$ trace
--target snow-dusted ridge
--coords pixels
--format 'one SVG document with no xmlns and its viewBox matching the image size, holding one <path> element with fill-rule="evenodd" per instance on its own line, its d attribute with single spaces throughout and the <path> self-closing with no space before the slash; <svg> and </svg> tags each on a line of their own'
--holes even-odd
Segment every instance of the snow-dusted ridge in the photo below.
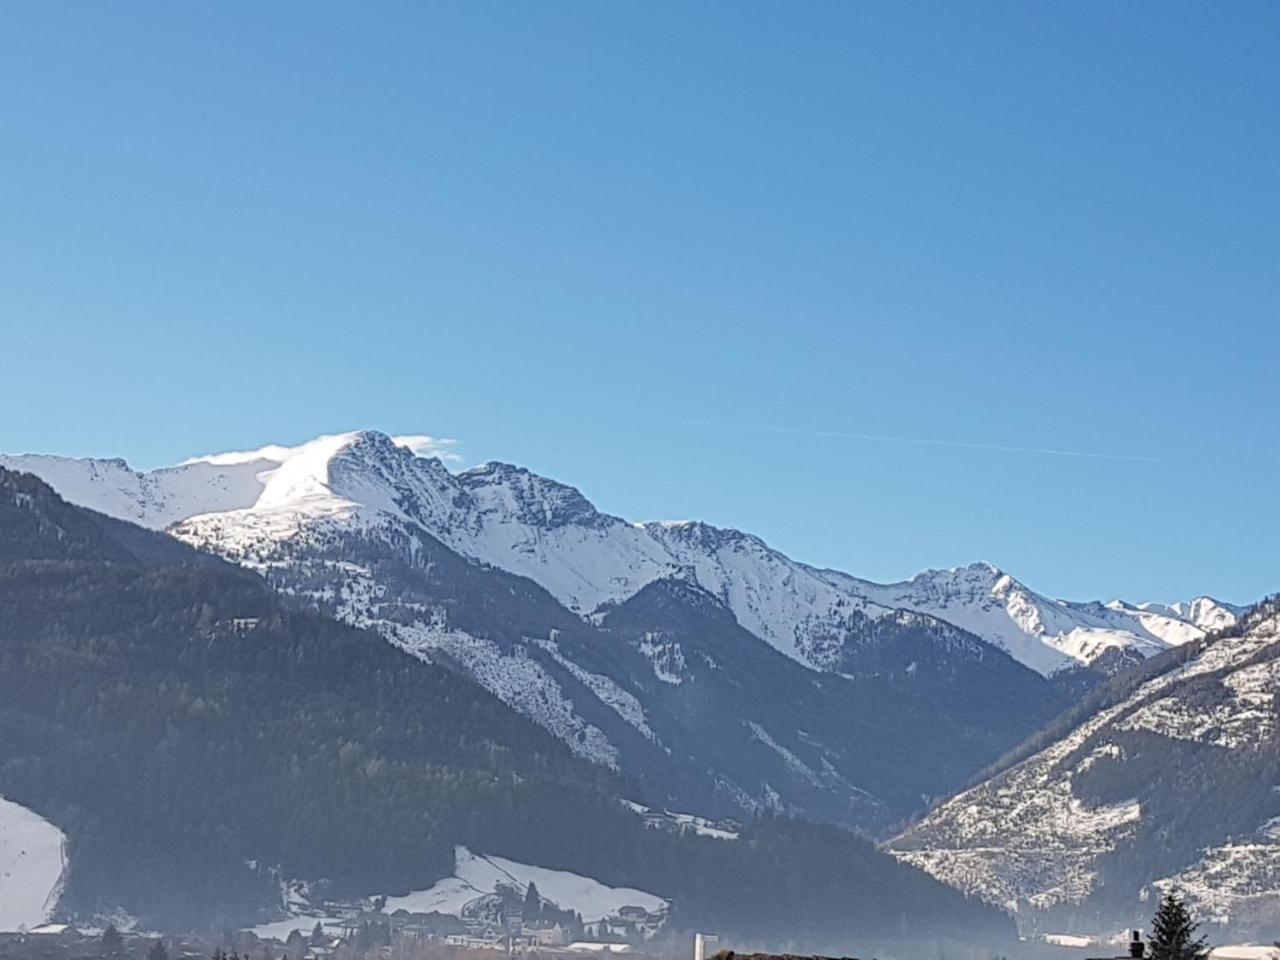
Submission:
<svg viewBox="0 0 1280 960">
<path fill-rule="evenodd" d="M 1042 597 L 989 563 L 926 572 L 898 584 L 879 584 L 792 560 L 750 534 L 693 521 L 632 523 L 600 512 L 576 489 L 510 464 L 490 463 L 453 473 L 438 457 L 417 456 L 424 449 L 454 457 L 443 443 L 424 436 L 390 437 L 370 430 L 321 437 L 296 447 L 269 445 L 256 450 L 199 456 L 172 467 L 138 473 L 121 460 L 76 459 L 39 455 L 0 456 L 0 465 L 37 474 L 72 502 L 156 529 L 170 528 L 179 537 L 254 566 L 273 546 L 316 524 L 356 531 L 377 531 L 392 523 L 415 526 L 464 556 L 534 580 L 583 617 L 627 599 L 657 579 L 683 576 L 723 601 L 743 626 L 798 662 L 823 670 L 831 666 L 851 617 L 881 618 L 901 609 L 938 618 L 1001 647 L 1043 675 L 1093 660 L 1116 648 L 1146 656 L 1234 622 L 1240 609 L 1205 597 L 1177 604 L 1073 603 Z"/>
<path fill-rule="evenodd" d="M 1127 650 L 1146 657 L 1233 624 L 1244 609 L 1204 597 L 1173 605 L 1082 602 L 1050 599 L 1033 591 L 991 563 L 981 562 L 958 568 L 926 571 L 906 581 L 886 586 L 859 581 L 837 572 L 827 572 L 834 581 L 846 583 L 884 605 L 930 614 L 1001 646 L 1018 660 L 1046 675 L 1078 663 L 1090 664 L 1110 650 Z"/>
</svg>

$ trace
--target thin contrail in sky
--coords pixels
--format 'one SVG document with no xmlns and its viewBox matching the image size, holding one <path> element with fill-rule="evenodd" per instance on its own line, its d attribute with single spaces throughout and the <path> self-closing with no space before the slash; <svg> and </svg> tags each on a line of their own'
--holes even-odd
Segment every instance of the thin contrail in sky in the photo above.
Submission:
<svg viewBox="0 0 1280 960">
<path fill-rule="evenodd" d="M 694 420 L 693 422 L 716 428 L 803 436 L 950 447 L 968 449 L 1119 461 L 1153 463 L 1163 462 L 1161 458 L 1127 454 L 999 444 L 930 438 L 896 436 L 854 432 L 733 423 L 721 423 Z"/>
</svg>

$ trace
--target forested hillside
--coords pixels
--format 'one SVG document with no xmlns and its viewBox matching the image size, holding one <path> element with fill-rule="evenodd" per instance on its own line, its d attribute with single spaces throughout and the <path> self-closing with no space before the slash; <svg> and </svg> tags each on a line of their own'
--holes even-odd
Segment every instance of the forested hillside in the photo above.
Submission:
<svg viewBox="0 0 1280 960">
<path fill-rule="evenodd" d="M 33 477 L 0 471 L 0 793 L 50 819 L 68 834 L 71 864 L 61 912 L 83 916 L 121 908 L 158 927 L 208 927 L 259 919 L 276 904 L 280 877 L 328 878 L 337 890 L 363 894 L 419 889 L 452 872 L 454 843 L 657 892 L 673 901 L 673 924 L 710 925 L 758 938 L 803 936 L 825 944 L 846 936 L 1003 939 L 1008 921 L 843 831 L 773 819 L 751 824 L 736 843 L 650 830 L 617 799 L 635 789 L 607 770 L 579 760 L 561 743 L 462 676 L 411 657 L 376 636 L 292 607 L 255 576 L 155 535 L 69 506 Z"/>
</svg>

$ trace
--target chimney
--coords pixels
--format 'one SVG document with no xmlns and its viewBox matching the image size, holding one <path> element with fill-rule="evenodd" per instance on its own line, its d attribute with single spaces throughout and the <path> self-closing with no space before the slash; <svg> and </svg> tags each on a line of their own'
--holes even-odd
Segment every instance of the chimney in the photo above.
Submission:
<svg viewBox="0 0 1280 960">
<path fill-rule="evenodd" d="M 1145 953 L 1145 944 L 1142 940 L 1141 931 L 1135 930 L 1132 932 L 1129 947 L 1129 957 L 1133 960 L 1142 960 Z"/>
</svg>

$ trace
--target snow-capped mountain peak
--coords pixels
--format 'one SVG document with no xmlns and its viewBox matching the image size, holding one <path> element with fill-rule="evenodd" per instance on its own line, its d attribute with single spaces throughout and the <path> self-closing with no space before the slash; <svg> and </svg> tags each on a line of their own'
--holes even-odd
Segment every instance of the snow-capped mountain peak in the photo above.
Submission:
<svg viewBox="0 0 1280 960">
<path fill-rule="evenodd" d="M 1145 657 L 1231 625 L 1243 610 L 1205 597 L 1188 604 L 1161 605 L 1064 601 L 1039 594 L 991 562 L 983 561 L 943 570 L 926 570 L 903 582 L 884 585 L 860 581 L 835 571 L 825 571 L 828 577 L 883 605 L 925 613 L 959 626 L 997 645 L 1045 675 L 1081 664 L 1092 664 L 1112 651 Z"/>
<path fill-rule="evenodd" d="M 324 437 L 298 447 L 271 476 L 254 508 L 260 510 L 297 508 L 309 500 L 336 500 L 369 510 L 404 516 L 440 508 L 443 491 L 453 480 L 439 459 L 418 457 L 408 448 L 385 434 L 368 430 Z"/>
</svg>

